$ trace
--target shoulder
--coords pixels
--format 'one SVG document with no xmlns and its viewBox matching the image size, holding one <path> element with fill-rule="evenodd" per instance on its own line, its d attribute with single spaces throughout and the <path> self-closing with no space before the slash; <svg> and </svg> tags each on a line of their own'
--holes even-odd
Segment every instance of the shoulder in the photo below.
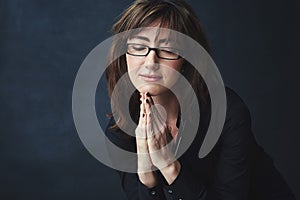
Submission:
<svg viewBox="0 0 300 200">
<path fill-rule="evenodd" d="M 127 134 L 119 128 L 113 126 L 116 124 L 116 123 L 113 117 L 109 121 L 107 126 L 105 130 L 105 134 L 107 138 L 108 139 L 113 143 L 119 147 L 125 150 L 134 152 L 135 150 L 135 138 Z"/>
<path fill-rule="evenodd" d="M 235 91 L 228 87 L 226 87 L 226 96 L 227 102 L 226 117 L 225 124 L 226 122 L 237 123 L 243 123 L 244 121 L 248 121 L 250 124 L 251 120 L 250 113 L 248 108 L 244 101 L 242 99 Z"/>
<path fill-rule="evenodd" d="M 249 142 L 253 140 L 253 136 L 251 128 L 251 116 L 249 110 L 247 106 L 242 99 L 236 92 L 231 89 L 227 87 L 226 86 L 226 91 L 227 105 L 225 122 L 223 128 L 220 139 L 220 141 L 226 144 L 230 143 L 230 145 L 239 143 L 244 145 Z"/>
</svg>

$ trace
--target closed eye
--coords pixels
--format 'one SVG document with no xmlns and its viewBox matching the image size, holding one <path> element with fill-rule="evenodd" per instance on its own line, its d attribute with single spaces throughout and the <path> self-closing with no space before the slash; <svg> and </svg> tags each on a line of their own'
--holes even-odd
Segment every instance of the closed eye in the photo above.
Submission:
<svg viewBox="0 0 300 200">
<path fill-rule="evenodd" d="M 163 47 L 159 48 L 160 51 L 164 53 L 171 54 L 175 54 L 179 55 L 179 50 L 178 50 L 174 48 L 161 48 Z"/>
<path fill-rule="evenodd" d="M 146 49 L 146 47 L 138 47 L 134 46 L 131 48 L 137 51 L 142 51 Z"/>
<path fill-rule="evenodd" d="M 147 46 L 136 44 L 129 44 L 128 46 L 131 50 L 138 51 L 145 51 L 147 48 Z"/>
</svg>

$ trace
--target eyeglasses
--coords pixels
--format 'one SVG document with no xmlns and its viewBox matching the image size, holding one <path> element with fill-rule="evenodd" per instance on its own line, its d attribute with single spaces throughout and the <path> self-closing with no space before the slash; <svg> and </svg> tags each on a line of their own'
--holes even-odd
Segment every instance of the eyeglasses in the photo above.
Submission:
<svg viewBox="0 0 300 200">
<path fill-rule="evenodd" d="M 154 50 L 158 58 L 169 60 L 177 60 L 181 58 L 179 50 L 169 47 L 164 47 L 152 48 L 146 45 L 133 43 L 128 43 L 127 46 L 127 54 L 135 56 L 147 56 L 151 50 Z"/>
</svg>

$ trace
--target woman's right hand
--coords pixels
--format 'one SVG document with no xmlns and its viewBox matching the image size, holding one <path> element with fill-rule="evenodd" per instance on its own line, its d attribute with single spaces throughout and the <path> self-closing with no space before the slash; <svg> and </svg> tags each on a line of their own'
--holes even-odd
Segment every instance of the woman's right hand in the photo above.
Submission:
<svg viewBox="0 0 300 200">
<path fill-rule="evenodd" d="M 137 127 L 135 131 L 136 137 L 137 152 L 138 158 L 138 175 L 141 182 L 148 187 L 154 187 L 157 183 L 156 177 L 156 173 L 152 170 L 153 165 L 151 159 L 149 152 L 147 140 L 147 116 L 148 118 L 145 108 L 146 110 L 146 94 L 144 93 L 140 93 L 140 113 L 139 122 Z"/>
</svg>

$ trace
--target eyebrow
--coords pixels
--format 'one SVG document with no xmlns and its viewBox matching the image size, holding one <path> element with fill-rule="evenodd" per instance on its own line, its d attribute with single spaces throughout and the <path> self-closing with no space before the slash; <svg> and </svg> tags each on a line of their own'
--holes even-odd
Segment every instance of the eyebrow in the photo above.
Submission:
<svg viewBox="0 0 300 200">
<path fill-rule="evenodd" d="M 168 38 L 164 39 L 160 39 L 158 43 L 166 43 L 166 44 L 173 41 L 172 39 Z"/>
<path fill-rule="evenodd" d="M 148 42 L 150 42 L 149 38 L 141 36 L 132 36 L 131 39 L 139 39 L 144 40 Z"/>
<path fill-rule="evenodd" d="M 149 38 L 142 36 L 136 36 L 138 35 L 134 36 L 130 39 L 140 39 L 145 41 L 150 42 Z M 166 39 L 161 39 L 157 42 L 160 43 L 168 43 L 173 41 L 173 40 L 169 38 L 164 38 Z"/>
</svg>

